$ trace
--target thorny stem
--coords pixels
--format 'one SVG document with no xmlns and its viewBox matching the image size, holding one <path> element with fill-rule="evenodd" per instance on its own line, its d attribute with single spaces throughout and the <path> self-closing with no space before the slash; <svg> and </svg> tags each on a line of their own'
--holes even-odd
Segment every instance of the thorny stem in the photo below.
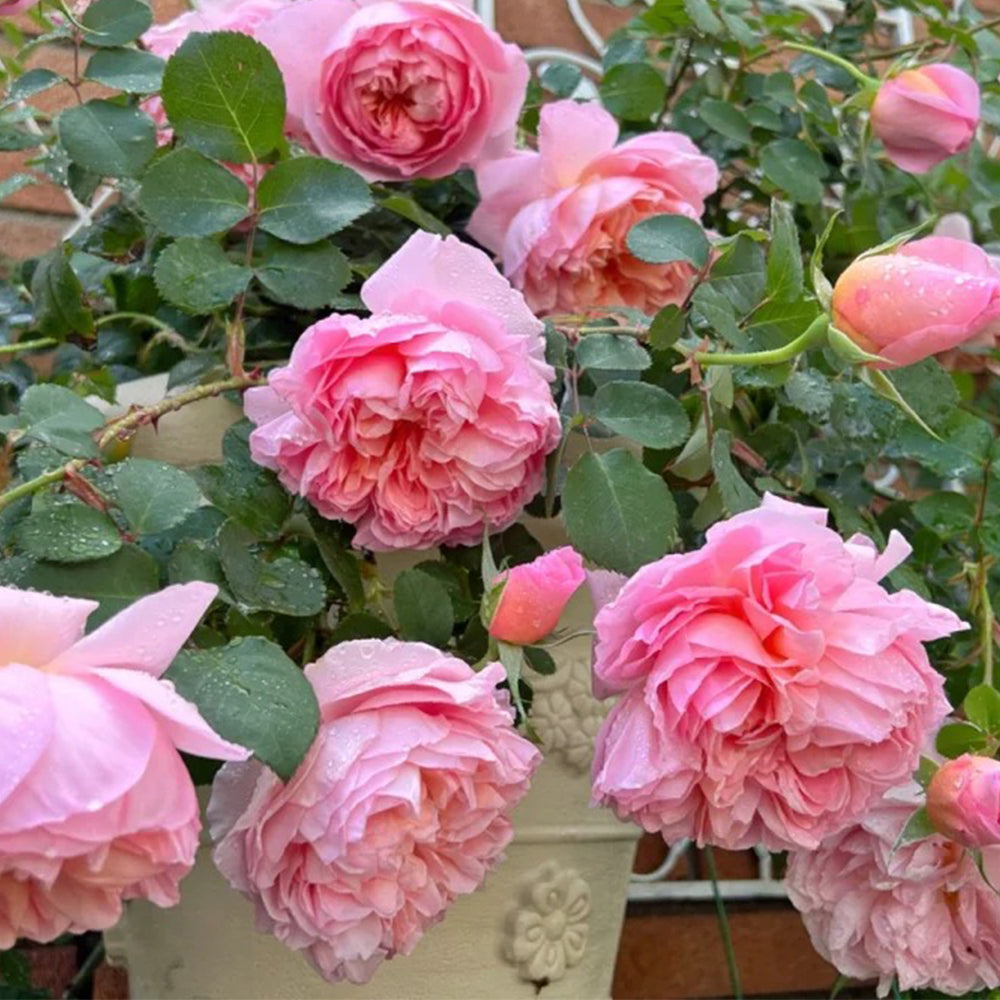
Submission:
<svg viewBox="0 0 1000 1000">
<path fill-rule="evenodd" d="M 244 375 L 245 336 L 243 317 L 246 294 L 246 287 L 238 297 L 235 315 L 232 321 L 226 326 L 227 349 L 226 353 L 230 374 L 235 377 Z M 258 164 L 255 157 L 252 162 L 252 167 L 255 183 L 250 185 L 250 230 L 247 238 L 244 264 L 248 271 L 251 267 L 257 227 L 257 180 Z"/>
<path fill-rule="evenodd" d="M 142 426 L 154 422 L 164 415 L 181 409 L 185 406 L 203 399 L 219 395 L 227 391 L 243 389 L 262 384 L 264 380 L 256 376 L 245 375 L 195 387 L 183 393 L 167 398 L 152 406 L 136 408 L 123 416 L 114 419 L 105 425 L 97 443 L 102 450 L 115 440 L 127 440 Z M 0 511 L 20 499 L 60 481 L 88 464 L 89 459 L 73 459 L 62 466 L 48 471 L 5 492 L 0 495 Z"/>
<path fill-rule="evenodd" d="M 712 885 L 717 918 L 728 970 L 733 997 L 737 1000 L 743 1000 L 743 996 L 739 970 L 723 899 L 718 884 L 718 877 L 712 846 L 706 846 L 702 852 Z"/>
</svg>

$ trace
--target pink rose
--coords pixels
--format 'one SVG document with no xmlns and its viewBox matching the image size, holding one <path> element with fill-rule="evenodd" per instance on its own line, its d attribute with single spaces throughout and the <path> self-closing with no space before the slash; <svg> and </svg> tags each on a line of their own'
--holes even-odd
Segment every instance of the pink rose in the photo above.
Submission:
<svg viewBox="0 0 1000 1000">
<path fill-rule="evenodd" d="M 258 762 L 225 766 L 216 778 L 208 813 L 217 865 L 233 886 L 255 901 L 258 929 L 275 934 L 287 947 L 304 951 L 311 964 L 328 980 L 367 981 L 385 958 L 408 954 L 457 897 L 476 890 L 513 837 L 508 812 L 523 796 L 541 756 L 535 747 L 515 731 L 508 696 L 495 688 L 505 677 L 502 666 L 493 662 L 477 673 L 465 663 L 426 644 L 363 639 L 338 645 L 305 670 L 319 698 L 323 722 L 313 748 L 287 785 Z"/>
<path fill-rule="evenodd" d="M 980 874 L 975 859 L 955 843 L 937 835 L 893 849 L 898 836 L 918 803 L 915 786 L 891 793 L 859 823 L 832 837 L 816 852 L 794 851 L 789 856 L 786 884 L 791 901 L 800 912 L 816 950 L 846 976 L 860 980 L 879 977 L 878 996 L 886 996 L 896 975 L 900 990 L 932 989 L 960 997 L 1000 985 L 1000 897 Z M 987 874 L 993 885 L 1000 885 L 1000 849 L 988 848 L 982 853 Z"/>
<path fill-rule="evenodd" d="M 192 704 L 177 695 L 171 683 L 160 678 L 213 599 L 216 587 L 192 582 L 141 599 L 85 637 L 84 626 L 97 603 L 0 587 L 0 951 L 11 947 L 20 936 L 44 942 L 60 935 L 110 927 L 120 918 L 123 899 L 144 898 L 164 907 L 177 904 L 179 882 L 192 867 L 201 823 L 194 788 L 177 749 L 205 756 L 227 759 L 246 758 L 247 752 L 217 737 Z"/>
<path fill-rule="evenodd" d="M 23 12 L 35 6 L 39 0 L 0 0 L 0 17 L 4 17 L 13 16 Z"/>
<path fill-rule="evenodd" d="M 834 288 L 832 306 L 833 324 L 866 351 L 881 356 L 888 363 L 883 367 L 897 367 L 911 364 L 975 338 L 991 337 L 1000 332 L 1000 270 L 981 248 L 962 240 L 937 235 L 904 244 L 896 252 L 857 259 L 842 273 Z"/>
<path fill-rule="evenodd" d="M 650 132 L 616 145 L 619 128 L 614 118 L 596 103 L 580 104 L 567 100 L 542 107 L 537 152 L 517 152 L 476 168 L 481 200 L 470 221 L 469 234 L 501 257 L 504 273 L 522 291 L 535 313 L 580 312 L 596 307 L 629 306 L 651 314 L 667 304 L 685 301 L 697 274 L 688 263 L 654 265 L 641 262 L 626 249 L 626 236 L 637 221 L 661 213 L 681 214 L 697 220 L 704 211 L 704 199 L 717 189 L 719 172 L 713 160 L 701 154 L 686 136 L 673 132 Z"/>
<path fill-rule="evenodd" d="M 569 599 L 586 578 L 581 558 L 570 546 L 564 546 L 538 557 L 530 563 L 516 566 L 501 574 L 496 581 L 505 583 L 489 627 L 489 634 L 500 640 L 514 644 L 529 645 L 540 640 L 553 631 Z"/>
<path fill-rule="evenodd" d="M 484 25 L 468 3 L 428 0 L 299 0 L 261 26 L 256 37 L 271 49 L 285 77 L 290 127 L 294 134 L 320 154 L 353 167 L 368 179 L 383 180 L 444 177 L 485 157 L 510 151 L 529 75 L 523 53 Z"/>
<path fill-rule="evenodd" d="M 308 499 L 322 515 L 356 524 L 355 544 L 377 550 L 429 547 L 440 543 L 471 544 L 482 539 L 484 518 L 491 531 L 509 526 L 543 483 L 545 457 L 560 441 L 560 422 L 548 383 L 554 374 L 543 358 L 542 325 L 482 252 L 456 240 L 418 232 L 365 283 L 360 295 L 373 314 L 368 320 L 336 313 L 307 329 L 294 346 L 289 365 L 271 371 L 268 386 L 246 392 L 246 413 L 257 426 L 249 441 L 256 462 L 277 471 L 286 488 Z"/>
<path fill-rule="evenodd" d="M 963 151 L 971 144 L 979 121 L 980 107 L 980 90 L 975 80 L 963 71 L 949 65 L 937 64 L 908 70 L 881 84 L 871 111 L 871 123 L 874 134 L 883 142 L 888 157 L 898 168 L 921 175 L 951 156 Z"/>
<path fill-rule="evenodd" d="M 810 848 L 857 819 L 888 789 L 913 773 L 921 747 L 948 711 L 941 676 L 933 670 L 921 643 L 966 627 L 953 613 L 905 590 L 891 595 L 877 583 L 907 556 L 910 546 L 894 531 L 882 555 L 868 538 L 857 534 L 846 543 L 825 525 L 828 512 L 767 496 L 761 507 L 712 526 L 701 550 L 664 558 L 641 569 L 598 614 L 595 681 L 602 694 L 623 693 L 599 732 L 594 765 L 594 798 L 671 842 L 685 837 L 735 850 L 762 843 L 767 849 Z"/>
<path fill-rule="evenodd" d="M 965 754 L 953 760 L 946 761 L 934 774 L 927 788 L 927 810 L 933 827 L 946 836 L 968 847 L 976 848 L 1000 844 L 1000 762 L 990 758 Z"/>
</svg>

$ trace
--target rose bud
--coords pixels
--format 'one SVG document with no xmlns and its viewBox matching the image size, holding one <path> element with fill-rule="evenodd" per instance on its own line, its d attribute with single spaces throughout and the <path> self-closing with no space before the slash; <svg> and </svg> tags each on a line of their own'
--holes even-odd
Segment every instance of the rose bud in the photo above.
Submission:
<svg viewBox="0 0 1000 1000">
<path fill-rule="evenodd" d="M 502 641 L 520 645 L 529 645 L 545 637 L 556 627 L 561 614 L 572 595 L 585 579 L 581 557 L 568 545 L 547 553 L 526 564 L 519 565 L 499 575 L 496 582 L 503 583 L 503 590 L 489 627 L 489 634 Z"/>
<path fill-rule="evenodd" d="M 971 848 L 977 848 L 1000 844 L 1000 761 L 980 756 L 965 754 L 943 764 L 933 775 L 927 789 L 927 813 L 934 829 L 955 841 Z"/>
<path fill-rule="evenodd" d="M 911 69 L 881 84 L 871 110 L 872 131 L 884 144 L 888 158 L 898 167 L 912 173 L 925 173 L 949 157 L 965 150 L 971 143 L 979 120 L 981 95 L 976 81 L 963 71 L 951 66 L 938 64 Z"/>
<path fill-rule="evenodd" d="M 989 333 L 1000 331 L 1000 270 L 983 250 L 971 243 L 947 237 L 929 237 L 905 244 L 893 253 L 858 258 L 842 273 L 833 290 L 832 307 L 833 324 L 864 351 L 881 356 L 889 368 L 905 366 Z"/>
</svg>

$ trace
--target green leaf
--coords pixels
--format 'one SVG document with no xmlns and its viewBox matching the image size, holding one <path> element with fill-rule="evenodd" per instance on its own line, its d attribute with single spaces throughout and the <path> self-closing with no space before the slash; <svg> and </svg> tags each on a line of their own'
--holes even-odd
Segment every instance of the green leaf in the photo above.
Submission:
<svg viewBox="0 0 1000 1000">
<path fill-rule="evenodd" d="M 234 640 L 226 646 L 203 650 L 181 652 L 163 677 L 173 682 L 181 696 L 196 705 L 205 720 L 223 738 L 251 750 L 256 758 L 269 767 L 284 781 L 290 780 L 309 751 L 318 730 L 320 713 L 314 690 L 304 674 L 277 645 L 261 637 L 247 637 Z"/>
<path fill-rule="evenodd" d="M 110 557 L 71 565 L 46 562 L 34 563 L 19 575 L 17 586 L 49 592 L 61 596 L 68 596 L 98 601 L 100 606 L 88 620 L 88 628 L 92 630 L 136 600 L 159 589 L 159 574 L 155 560 L 141 549 L 131 545 L 126 545 Z"/>
<path fill-rule="evenodd" d="M 410 196 L 398 193 L 394 193 L 381 199 L 379 203 L 381 207 L 393 213 L 414 223 L 422 229 L 435 234 L 446 236 L 452 233 L 450 227 L 420 205 Z"/>
<path fill-rule="evenodd" d="M 350 265 L 343 253 L 329 242 L 325 240 L 306 246 L 283 242 L 274 237 L 258 240 L 253 272 L 273 299 L 283 303 L 305 309 L 317 309 L 330 304 L 350 281 Z"/>
<path fill-rule="evenodd" d="M 363 610 L 365 603 L 365 595 L 360 563 L 346 538 L 343 524 L 326 520 L 311 507 L 307 513 L 322 560 L 347 598 L 349 609 L 356 611 Z"/>
<path fill-rule="evenodd" d="M 601 454 L 588 452 L 577 461 L 567 474 L 563 495 L 563 510 L 570 539 L 578 550 L 601 566 L 629 574 L 634 573 L 639 567 L 664 555 L 674 543 L 677 524 L 677 510 L 670 492 L 662 479 L 646 469 L 634 455 L 621 448 Z"/>
<path fill-rule="evenodd" d="M 130 93 L 148 94 L 156 91 L 160 88 L 165 61 L 149 52 L 129 49 L 100 50 L 91 57 L 84 73 L 86 78 L 116 89 Z"/>
<path fill-rule="evenodd" d="M 917 520 L 940 536 L 949 538 L 967 533 L 971 528 L 975 517 L 975 507 L 971 499 L 965 495 L 953 492 L 939 492 L 923 497 L 913 505 L 913 513 Z"/>
<path fill-rule="evenodd" d="M 94 320 L 92 314 L 83 301 L 83 287 L 72 268 L 65 248 L 59 246 L 39 261 L 32 277 L 31 287 L 36 323 L 40 334 L 62 340 L 75 332 L 89 337 L 94 332 Z"/>
<path fill-rule="evenodd" d="M 687 413 L 679 402 L 665 390 L 655 385 L 632 381 L 612 381 L 599 387 L 593 399 L 593 415 L 608 428 L 633 440 L 645 447 L 663 449 L 678 447 L 686 440 L 690 429 Z"/>
<path fill-rule="evenodd" d="M 719 430 L 714 434 L 711 450 L 712 468 L 724 510 L 731 516 L 744 511 L 754 509 L 760 505 L 760 499 L 745 481 L 734 466 L 731 455 L 732 434 L 726 430 Z"/>
<path fill-rule="evenodd" d="M 566 62 L 555 62 L 547 65 L 545 69 L 539 74 L 539 81 L 546 90 L 558 97 L 570 99 L 583 79 L 581 69 L 576 65 Z"/>
<path fill-rule="evenodd" d="M 771 240 L 767 258 L 767 292 L 772 301 L 781 302 L 795 301 L 801 296 L 804 285 L 804 269 L 796 224 L 790 206 L 774 198 L 771 204 Z"/>
<path fill-rule="evenodd" d="M 904 457 L 918 461 L 931 471 L 945 478 L 957 477 L 972 481 L 981 478 L 982 470 L 994 437 L 992 426 L 988 422 L 958 409 L 937 429 L 938 438 L 931 436 L 914 423 L 904 423 L 887 447 L 891 457 Z"/>
<path fill-rule="evenodd" d="M 910 817 L 894 843 L 892 852 L 904 845 L 933 836 L 936 832 L 930 821 L 926 807 L 920 807 Z"/>
<path fill-rule="evenodd" d="M 936 742 L 936 749 L 943 756 L 950 759 L 956 758 L 966 753 L 974 753 L 984 750 L 988 743 L 988 736 L 978 727 L 964 722 L 957 722 L 944 724 L 937 733 Z"/>
<path fill-rule="evenodd" d="M 302 157 L 277 164 L 267 172 L 257 187 L 258 224 L 261 229 L 289 242 L 297 244 L 312 244 L 339 231 L 373 208 L 373 199 L 368 185 L 360 175 L 345 166 L 317 157 Z"/>
<path fill-rule="evenodd" d="M 243 34 L 230 32 L 196 33 L 190 35 L 168 61 L 163 80 L 162 96 L 168 120 L 181 138 L 207 156 L 234 163 L 253 162 L 272 152 L 282 141 L 285 116 L 285 94 L 282 76 L 270 52 L 258 42 Z"/>
<path fill-rule="evenodd" d="M 82 105 L 72 107 L 61 112 L 57 119 L 56 125 L 60 140 L 70 158 L 79 166 L 97 175 L 113 177 L 134 177 L 140 174 L 156 150 L 156 130 L 152 119 L 138 108 L 116 104 L 106 100 L 91 100 Z"/>
<path fill-rule="evenodd" d="M 968 720 L 989 734 L 996 736 L 1000 735 L 1000 692 L 990 685 L 980 684 L 970 690 L 966 696 L 962 707 Z"/>
<path fill-rule="evenodd" d="M 248 438 L 253 428 L 248 422 L 242 422 L 228 429 L 223 437 L 223 464 L 197 467 L 190 472 L 206 497 L 219 509 L 252 532 L 256 537 L 273 538 L 280 533 L 291 509 L 291 499 L 271 471 L 255 464 L 250 456 Z"/>
<path fill-rule="evenodd" d="M 655 350 L 665 350 L 671 347 L 679 338 L 683 332 L 686 320 L 685 314 L 678 306 L 671 304 L 662 308 L 653 319 L 650 325 L 648 333 L 650 346 Z"/>
<path fill-rule="evenodd" d="M 21 397 L 18 418 L 26 437 L 38 441 L 63 454 L 78 457 L 94 457 L 99 452 L 91 434 L 104 423 L 104 415 L 70 390 L 50 383 L 44 383 L 30 386 Z"/>
<path fill-rule="evenodd" d="M 208 239 L 182 238 L 165 248 L 157 259 L 154 271 L 154 278 L 158 290 L 171 303 L 191 313 L 207 313 L 226 306 L 244 291 L 252 273 L 247 267 L 232 262 L 217 244 Z"/>
<path fill-rule="evenodd" d="M 747 144 L 751 142 L 750 124 L 745 114 L 728 102 L 712 98 L 705 98 L 698 107 L 698 114 L 702 121 L 716 132 L 735 141 Z"/>
<path fill-rule="evenodd" d="M 935 761 L 927 757 L 921 757 L 916 771 L 914 774 L 914 778 L 922 788 L 926 789 L 934 775 L 939 768 L 939 764 Z"/>
<path fill-rule="evenodd" d="M 266 611 L 297 617 L 307 617 L 317 614 L 326 608 L 326 589 L 319 571 L 299 558 L 284 555 L 268 560 L 261 551 L 253 534 L 237 522 L 230 520 L 223 525 L 219 533 L 219 555 L 225 575 L 237 600 L 248 609 Z"/>
<path fill-rule="evenodd" d="M 201 502 L 201 493 L 192 478 L 180 469 L 164 463 L 142 458 L 129 458 L 111 467 L 109 471 L 118 503 L 132 531 L 138 535 L 148 535 L 165 531 L 180 523 L 196 510 Z"/>
<path fill-rule="evenodd" d="M 544 676 L 550 676 L 556 672 L 557 666 L 551 654 L 546 650 L 540 647 L 524 647 L 523 652 L 528 665 L 535 673 Z"/>
<path fill-rule="evenodd" d="M 627 247 L 634 256 L 647 263 L 662 264 L 677 262 L 687 263 L 700 270 L 708 263 L 711 247 L 702 227 L 699 223 L 683 215 L 662 214 L 646 218 L 632 227 L 626 238 Z"/>
<path fill-rule="evenodd" d="M 13 102 L 24 100 L 53 86 L 64 79 L 61 75 L 51 70 L 43 68 L 38 68 L 27 71 L 12 83 L 8 92 L 8 99 Z"/>
<path fill-rule="evenodd" d="M 820 178 L 825 174 L 825 165 L 817 153 L 803 142 L 796 139 L 784 138 L 773 141 L 760 150 L 760 163 L 766 178 L 796 201 L 805 204 L 818 204 L 822 198 L 823 186 Z"/>
<path fill-rule="evenodd" d="M 953 379 L 934 358 L 927 358 L 919 363 L 892 370 L 892 380 L 897 390 L 906 400 L 909 405 L 931 428 L 936 430 L 946 422 L 958 406 L 959 396 Z"/>
<path fill-rule="evenodd" d="M 575 359 L 580 368 L 619 371 L 640 371 L 649 368 L 652 362 L 648 352 L 633 338 L 625 335 L 605 334 L 588 334 L 581 339 L 576 348 Z"/>
<path fill-rule="evenodd" d="M 393 599 L 402 638 L 413 641 L 421 641 L 440 648 L 448 645 L 454 626 L 454 614 L 448 590 L 438 579 L 418 569 L 410 569 L 401 573 L 394 582 Z"/>
<path fill-rule="evenodd" d="M 192 539 L 182 539 L 175 547 L 169 558 L 168 567 L 168 580 L 172 584 L 200 581 L 214 584 L 220 588 L 219 598 L 226 601 L 231 600 L 218 556 L 212 548 L 203 542 Z"/>
<path fill-rule="evenodd" d="M 716 15 L 709 0 L 683 0 L 684 8 L 699 31 L 706 34 L 715 35 L 721 32 L 723 27 L 722 23 Z"/>
<path fill-rule="evenodd" d="M 646 62 L 621 63 L 613 67 L 604 75 L 599 88 L 602 102 L 609 112 L 625 121 L 647 121 L 662 110 L 667 96 L 666 83 L 658 72 Z"/>
<path fill-rule="evenodd" d="M 245 185 L 227 169 L 190 148 L 182 147 L 156 161 L 145 174 L 139 194 L 139 206 L 153 224 L 165 234 L 176 237 L 207 236 L 227 230 L 245 218 L 248 212 L 248 191 Z"/>
<path fill-rule="evenodd" d="M 363 612 L 348 615 L 339 622 L 337 626 L 330 634 L 329 639 L 331 645 L 363 638 L 388 638 L 394 634 L 392 629 L 386 622 L 372 614 Z"/>
<path fill-rule="evenodd" d="M 122 547 L 122 539 L 113 521 L 105 513 L 81 503 L 59 503 L 33 513 L 20 523 L 15 532 L 15 540 L 24 551 L 35 558 L 60 563 L 77 563 L 111 556 Z"/>
<path fill-rule="evenodd" d="M 39 183 L 39 179 L 32 175 L 24 173 L 15 173 L 9 175 L 2 181 L 0 181 L 0 202 L 11 196 L 26 187 L 34 184 Z"/>
<path fill-rule="evenodd" d="M 498 640 L 497 645 L 500 660 L 505 670 L 508 684 L 517 713 L 518 720 L 527 720 L 527 712 L 523 700 L 520 687 L 525 661 L 525 655 L 522 647 Z"/>
<path fill-rule="evenodd" d="M 94 0 L 82 14 L 80 21 L 84 27 L 83 40 L 85 44 L 99 48 L 105 47 L 112 48 L 124 45 L 136 39 L 148 29 L 152 23 L 152 12 L 148 4 L 137 0 Z"/>
</svg>

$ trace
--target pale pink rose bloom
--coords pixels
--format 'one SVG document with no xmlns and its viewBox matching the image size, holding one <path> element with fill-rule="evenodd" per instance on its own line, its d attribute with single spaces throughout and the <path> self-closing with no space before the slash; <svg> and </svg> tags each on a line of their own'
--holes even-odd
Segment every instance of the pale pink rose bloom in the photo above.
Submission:
<svg viewBox="0 0 1000 1000">
<path fill-rule="evenodd" d="M 477 672 L 460 660 L 425 644 L 363 639 L 336 646 L 305 670 L 320 702 L 322 722 L 315 744 L 287 785 L 258 762 L 224 766 L 216 778 L 208 812 L 217 865 L 229 882 L 255 902 L 258 929 L 301 951 L 326 980 L 368 981 L 384 959 L 411 953 L 426 930 L 442 918 L 451 901 L 478 888 L 489 870 L 499 863 L 512 836 L 509 810 L 523 797 L 540 756 L 537 749 L 515 731 L 507 692 L 495 690 L 506 674 L 497 662 Z"/>
<path fill-rule="evenodd" d="M 658 131 L 640 135 L 616 145 L 619 125 L 598 103 L 581 104 L 568 100 L 545 105 L 541 111 L 537 152 L 522 151 L 478 166 L 477 177 L 481 200 L 469 224 L 470 235 L 500 256 L 505 275 L 522 291 L 535 313 L 578 312 L 598 307 L 629 306 L 652 314 L 664 305 L 684 302 L 696 277 L 694 268 L 685 263 L 654 265 L 641 262 L 626 250 L 626 237 L 635 223 L 654 214 L 680 214 L 698 221 L 704 210 L 704 199 L 716 190 L 720 174 L 713 160 L 701 154 L 691 140 L 679 133 Z"/>
<path fill-rule="evenodd" d="M 377 550 L 430 547 L 440 543 L 471 544 L 482 539 L 484 518 L 491 532 L 509 526 L 543 483 L 545 457 L 560 441 L 560 422 L 548 384 L 554 373 L 545 362 L 541 325 L 483 252 L 456 240 L 418 232 L 365 283 L 360 293 L 372 317 L 334 314 L 306 329 L 295 345 L 288 365 L 271 371 L 267 386 L 249 390 L 245 397 L 246 414 L 258 426 L 249 439 L 254 461 L 276 471 L 287 489 L 306 498 L 322 515 L 356 524 L 355 544 Z"/>
<path fill-rule="evenodd" d="M 936 64 L 908 70 L 881 84 L 871 111 L 872 132 L 881 140 L 892 163 L 907 172 L 923 174 L 951 156 L 963 151 L 971 144 L 980 117 L 980 90 L 975 80 L 965 72 L 950 65 Z"/>
<path fill-rule="evenodd" d="M 320 154 L 350 166 L 372 181 L 443 177 L 486 156 L 500 155 L 513 148 L 515 129 L 530 73 L 521 50 L 487 27 L 467 3 L 434 0 L 300 0 L 261 25 L 256 37 L 271 49 L 285 77 L 290 129 L 294 135 Z"/>
<path fill-rule="evenodd" d="M 516 566 L 500 574 L 496 582 L 504 582 L 503 590 L 489 627 L 489 634 L 500 640 L 519 645 L 529 645 L 540 640 L 554 630 L 568 601 L 586 578 L 581 558 L 571 546 L 565 546 L 546 553 L 529 563 Z"/>
<path fill-rule="evenodd" d="M 947 761 L 936 771 L 927 788 L 927 810 L 932 824 L 939 832 L 968 847 L 977 848 L 1000 844 L 1000 760 L 966 754 L 955 759 Z"/>
<path fill-rule="evenodd" d="M 35 6 L 40 0 L 0 0 L 0 17 L 12 16 L 23 12 Z"/>
<path fill-rule="evenodd" d="M 192 582 L 143 598 L 85 637 L 83 627 L 98 603 L 0 587 L 0 950 L 12 947 L 18 936 L 47 942 L 62 934 L 105 929 L 120 919 L 123 899 L 144 898 L 164 907 L 178 902 L 178 883 L 192 867 L 201 823 L 194 789 L 178 750 L 214 758 L 243 759 L 249 754 L 215 734 L 192 705 L 162 675 L 215 596 L 216 587 Z"/>
<path fill-rule="evenodd" d="M 909 365 L 973 339 L 993 337 L 1000 331 L 1000 269 L 984 250 L 968 242 L 943 236 L 931 236 L 902 245 L 896 252 L 857 259 L 841 274 L 834 287 L 832 306 L 833 323 L 864 350 L 884 358 L 888 368 Z"/>
<path fill-rule="evenodd" d="M 911 547 L 894 531 L 883 554 L 863 535 L 845 541 L 825 525 L 828 511 L 798 505 L 767 495 L 761 507 L 712 526 L 701 550 L 664 558 L 639 570 L 596 618 L 595 686 L 601 695 L 622 694 L 599 732 L 593 771 L 594 800 L 672 841 L 687 837 L 735 850 L 761 844 L 772 850 L 816 847 L 822 839 L 858 819 L 887 789 L 905 780 L 916 766 L 921 747 L 948 711 L 941 676 L 932 669 L 922 643 L 966 627 L 953 613 L 905 590 L 890 595 L 878 582 L 907 556 Z"/>
<path fill-rule="evenodd" d="M 944 836 L 933 836 L 892 849 L 900 833 L 919 802 L 916 785 L 893 791 L 860 821 L 824 842 L 816 852 L 794 851 L 789 856 L 786 884 L 791 901 L 801 913 L 815 949 L 844 975 L 861 980 L 878 978 L 878 996 L 888 996 L 894 976 L 898 976 L 900 990 L 933 989 L 958 997 L 1000 985 L 1000 896 L 982 876 L 972 855 Z M 983 853 L 985 871 L 992 885 L 1000 885 L 1000 848 L 987 848 Z"/>
</svg>

